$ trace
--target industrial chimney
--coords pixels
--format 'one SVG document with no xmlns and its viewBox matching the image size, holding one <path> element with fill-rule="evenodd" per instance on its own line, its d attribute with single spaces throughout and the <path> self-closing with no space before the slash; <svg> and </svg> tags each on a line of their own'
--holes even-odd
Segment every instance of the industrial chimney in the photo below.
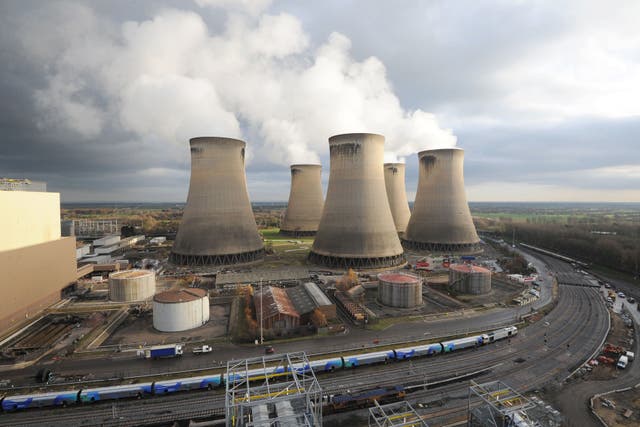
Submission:
<svg viewBox="0 0 640 427">
<path fill-rule="evenodd" d="M 419 181 L 413 211 L 403 239 L 403 245 L 408 249 L 423 251 L 469 253 L 480 252 L 479 239 L 474 226 L 466 198 L 464 185 L 463 168 L 464 150 L 457 148 L 425 150 L 418 154 L 419 160 Z"/>
<path fill-rule="evenodd" d="M 249 262 L 261 259 L 264 254 L 264 247 L 255 222 L 248 195 L 244 168 L 245 142 L 235 139 L 219 137 L 199 137 L 190 139 L 191 159 L 191 177 L 187 202 L 182 219 L 170 257 L 171 262 L 182 265 L 223 265 Z"/>
<path fill-rule="evenodd" d="M 311 236 L 316 234 L 322 213 L 324 203 L 323 198 L 321 182 L 321 165 L 315 164 L 295 164 L 291 166 L 291 186 L 288 204 L 285 215 L 280 230 L 281 234 L 295 236 Z"/>
<path fill-rule="evenodd" d="M 404 233 L 410 218 L 411 214 L 407 200 L 405 182 L 405 163 L 384 163 L 384 170 L 385 183 L 387 196 L 397 232 L 400 234 Z"/>
<path fill-rule="evenodd" d="M 381 268 L 397 266 L 405 263 L 402 247 L 395 228 L 385 189 L 383 164 L 384 136 L 365 133 L 355 133 L 332 136 L 329 140 L 330 154 L 330 176 L 326 200 L 318 231 L 309 258 L 310 262 L 332 268 Z"/>
</svg>

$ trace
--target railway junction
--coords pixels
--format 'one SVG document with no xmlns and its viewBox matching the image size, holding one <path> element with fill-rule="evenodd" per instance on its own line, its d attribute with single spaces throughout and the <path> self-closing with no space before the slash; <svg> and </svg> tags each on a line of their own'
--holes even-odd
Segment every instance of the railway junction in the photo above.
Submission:
<svg viewBox="0 0 640 427">
<path fill-rule="evenodd" d="M 570 274 L 574 270 L 570 264 L 544 255 L 528 255 L 542 274 L 541 298 L 530 307 L 507 308 L 434 321 L 427 320 L 382 331 L 355 330 L 332 342 L 333 349 L 320 339 L 314 339 L 311 343 L 299 341 L 278 345 L 278 353 L 288 353 L 305 350 L 313 359 L 328 351 L 347 353 L 370 346 L 373 337 L 383 346 L 392 344 L 393 340 L 414 341 L 490 330 L 498 326 L 517 323 L 543 307 L 552 307 L 543 319 L 530 323 L 521 323 L 518 337 L 478 348 L 427 358 L 420 358 L 317 375 L 324 395 L 352 392 L 385 386 L 402 386 L 406 392 L 404 399 L 431 425 L 453 424 L 466 416 L 469 379 L 479 382 L 502 381 L 521 393 L 548 388 L 559 389 L 573 373 L 596 354 L 602 345 L 609 329 L 609 313 L 598 290 L 592 287 L 563 284 L 554 289 L 550 272 Z M 49 425 L 138 425 L 142 422 L 160 424 L 180 420 L 225 417 L 225 397 L 223 391 L 182 393 L 153 399 L 125 400 L 110 403 L 45 410 L 31 410 L 20 413 L 2 414 L 4 425 L 34 425 L 46 415 Z M 66 373 L 94 370 L 97 377 L 109 377 L 114 370 L 113 366 L 106 367 L 95 361 L 77 360 L 56 366 L 56 371 Z M 186 357 L 181 360 L 171 360 L 158 366 L 156 374 L 162 370 L 187 371 L 196 359 Z M 256 348 L 223 349 L 215 356 L 221 360 L 228 354 L 256 357 Z M 110 361 L 122 372 L 129 368 L 131 360 L 124 358 Z M 33 373 L 28 370 L 6 372 L 17 379 L 29 377 Z M 338 414 L 324 416 L 324 422 L 339 425 L 342 416 Z M 633 382 L 638 370 L 632 363 L 627 382 Z M 550 302 L 555 292 L 558 300 Z"/>
</svg>

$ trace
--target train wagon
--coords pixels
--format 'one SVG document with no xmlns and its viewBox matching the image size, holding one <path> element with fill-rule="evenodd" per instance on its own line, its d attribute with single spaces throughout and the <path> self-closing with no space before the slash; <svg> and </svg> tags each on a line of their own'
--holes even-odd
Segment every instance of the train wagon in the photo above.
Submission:
<svg viewBox="0 0 640 427">
<path fill-rule="evenodd" d="M 79 400 L 84 403 L 104 400 L 128 398 L 141 398 L 145 395 L 152 395 L 152 383 L 143 383 L 141 384 L 136 384 L 113 386 L 109 386 L 90 389 L 84 389 L 80 391 Z"/>
<path fill-rule="evenodd" d="M 27 395 L 6 396 L 2 400 L 2 409 L 5 411 L 21 410 L 31 408 L 37 408 L 51 406 L 65 406 L 77 403 L 80 390 L 73 390 L 71 391 L 64 391 Z"/>
</svg>

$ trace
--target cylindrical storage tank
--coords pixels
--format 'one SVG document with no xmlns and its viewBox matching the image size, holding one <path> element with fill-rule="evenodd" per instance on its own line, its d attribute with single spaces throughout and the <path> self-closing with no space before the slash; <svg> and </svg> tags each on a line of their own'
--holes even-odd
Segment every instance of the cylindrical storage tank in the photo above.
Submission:
<svg viewBox="0 0 640 427">
<path fill-rule="evenodd" d="M 463 167 L 464 151 L 458 148 L 449 148 L 423 151 L 418 154 L 419 162 L 419 181 L 413 211 L 403 238 L 403 245 L 408 249 L 433 252 L 474 253 L 481 251 L 480 243 L 467 202 L 464 185 Z"/>
<path fill-rule="evenodd" d="M 405 231 L 411 215 L 406 194 L 405 177 L 405 163 L 384 163 L 384 171 L 386 191 L 397 232 L 401 235 Z"/>
<path fill-rule="evenodd" d="M 155 272 L 151 270 L 126 270 L 109 274 L 109 300 L 116 302 L 128 302 L 141 301 L 149 299 L 155 294 L 156 288 L 156 283 Z"/>
<path fill-rule="evenodd" d="M 404 273 L 384 273 L 378 275 L 379 284 L 378 287 L 378 299 L 382 304 L 393 307 L 402 308 L 412 308 L 422 304 L 422 280 L 415 276 Z"/>
<path fill-rule="evenodd" d="M 155 295 L 153 299 L 153 325 L 156 330 L 164 332 L 172 332 L 183 331 L 196 328 L 205 324 L 209 319 L 210 315 L 208 294 L 206 290 L 197 288 L 186 288 L 188 289 L 173 290 L 160 293 Z"/>
<path fill-rule="evenodd" d="M 332 136 L 329 140 L 330 154 L 330 174 L 327 195 L 319 228 L 309 258 L 310 262 L 330 268 L 354 268 L 358 269 L 394 267 L 405 263 L 403 252 L 393 219 L 386 194 L 383 165 L 384 147 L 384 136 L 366 133 L 355 133 Z"/>
<path fill-rule="evenodd" d="M 316 234 L 321 217 L 324 203 L 323 198 L 321 180 L 321 165 L 313 164 L 296 164 L 291 166 L 291 186 L 288 204 L 280 230 L 281 234 L 295 236 L 311 236 Z"/>
<path fill-rule="evenodd" d="M 171 262 L 181 265 L 228 265 L 249 262 L 261 259 L 264 255 L 264 246 L 259 234 L 249 199 L 244 168 L 245 150 L 245 142 L 236 139 L 217 137 L 199 137 L 190 140 L 191 158 L 191 176 L 188 197 L 182 219 L 170 257 Z"/>
<path fill-rule="evenodd" d="M 464 294 L 472 294 L 476 295 L 481 294 L 485 294 L 491 291 L 491 271 L 483 267 L 464 264 L 452 264 L 449 269 L 449 286 L 456 292 Z"/>
</svg>

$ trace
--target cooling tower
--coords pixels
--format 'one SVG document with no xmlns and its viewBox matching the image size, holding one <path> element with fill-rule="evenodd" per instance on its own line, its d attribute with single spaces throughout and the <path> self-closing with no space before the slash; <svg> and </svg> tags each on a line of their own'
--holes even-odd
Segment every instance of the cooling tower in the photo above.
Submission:
<svg viewBox="0 0 640 427">
<path fill-rule="evenodd" d="M 183 216 L 170 257 L 171 262 L 183 265 L 223 265 L 249 262 L 263 258 L 264 249 L 251 207 L 247 190 L 244 166 L 245 143 L 239 140 L 219 137 L 199 137 L 190 140 L 191 158 L 191 176 L 188 197 Z"/>
<path fill-rule="evenodd" d="M 395 228 L 385 189 L 383 163 L 384 136 L 365 133 L 335 135 L 329 139 L 330 155 L 330 175 L 327 195 L 318 231 L 309 258 L 310 262 L 332 268 L 380 268 L 397 266 L 405 263 L 402 247 Z"/>
<path fill-rule="evenodd" d="M 411 215 L 406 195 L 405 178 L 405 163 L 386 163 L 384 166 L 384 173 L 386 190 L 387 196 L 397 232 L 402 234 L 405 231 Z"/>
<path fill-rule="evenodd" d="M 282 234 L 294 236 L 310 236 L 316 234 L 322 213 L 323 207 L 323 199 L 321 181 L 321 165 L 313 164 L 297 164 L 291 166 L 291 186 L 288 204 L 283 222 L 280 231 Z"/>
<path fill-rule="evenodd" d="M 446 149 L 427 150 L 419 153 L 419 181 L 413 211 L 403 239 L 404 246 L 408 249 L 424 251 L 469 253 L 480 251 L 479 239 L 475 229 L 467 202 L 464 185 L 463 168 L 464 150 L 457 148 Z"/>
</svg>

